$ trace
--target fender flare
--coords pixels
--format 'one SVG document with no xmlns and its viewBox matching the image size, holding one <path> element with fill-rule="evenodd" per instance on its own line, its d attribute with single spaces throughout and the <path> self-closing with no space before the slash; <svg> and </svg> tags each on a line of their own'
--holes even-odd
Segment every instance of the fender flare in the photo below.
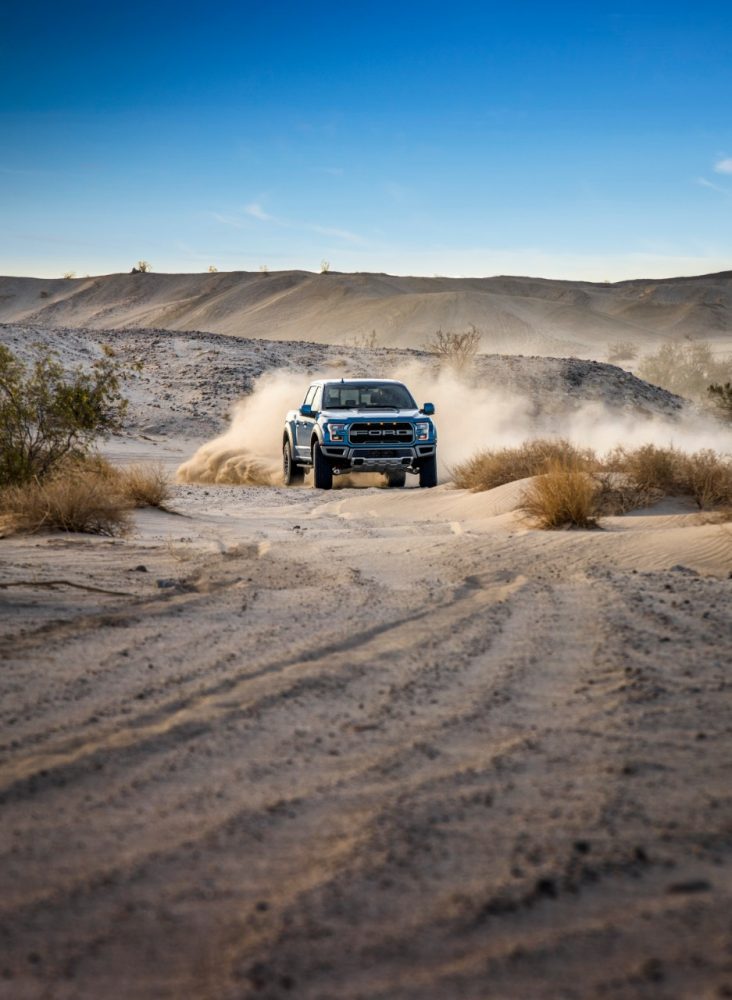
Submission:
<svg viewBox="0 0 732 1000">
<path fill-rule="evenodd" d="M 310 450 L 312 454 L 313 445 L 317 441 L 322 446 L 324 443 L 324 439 L 322 427 L 316 422 L 313 426 L 310 439 Z"/>
<path fill-rule="evenodd" d="M 291 423 L 290 421 L 286 421 L 283 433 L 282 442 L 283 448 L 286 441 L 289 442 L 293 456 L 295 453 L 295 441 Z"/>
</svg>

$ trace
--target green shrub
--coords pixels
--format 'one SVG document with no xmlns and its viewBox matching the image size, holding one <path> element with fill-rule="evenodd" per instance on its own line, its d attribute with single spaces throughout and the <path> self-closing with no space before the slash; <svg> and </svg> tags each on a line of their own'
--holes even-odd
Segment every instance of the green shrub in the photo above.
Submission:
<svg viewBox="0 0 732 1000">
<path fill-rule="evenodd" d="M 637 373 L 645 380 L 680 395 L 697 400 L 707 399 L 707 391 L 710 384 L 728 381 L 732 373 L 732 364 L 729 359 L 716 359 L 708 342 L 682 342 L 674 341 L 663 344 L 656 353 L 643 356 L 637 368 Z"/>
<path fill-rule="evenodd" d="M 46 477 L 69 455 L 84 453 L 95 439 L 119 429 L 127 405 L 120 392 L 121 369 L 110 349 L 86 371 L 80 368 L 66 372 L 51 349 L 44 349 L 31 367 L 24 364 L 6 347 L 0 344 L 0 486 L 18 484 Z"/>
</svg>

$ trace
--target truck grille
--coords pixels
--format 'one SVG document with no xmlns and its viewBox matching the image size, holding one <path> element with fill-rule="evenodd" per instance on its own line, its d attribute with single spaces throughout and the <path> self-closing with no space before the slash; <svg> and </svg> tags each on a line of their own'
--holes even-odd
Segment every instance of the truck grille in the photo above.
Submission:
<svg viewBox="0 0 732 1000">
<path fill-rule="evenodd" d="M 387 421 L 374 421 L 351 424 L 348 437 L 353 445 L 366 444 L 370 445 L 391 444 L 410 444 L 413 440 L 413 425 L 407 422 Z"/>
</svg>

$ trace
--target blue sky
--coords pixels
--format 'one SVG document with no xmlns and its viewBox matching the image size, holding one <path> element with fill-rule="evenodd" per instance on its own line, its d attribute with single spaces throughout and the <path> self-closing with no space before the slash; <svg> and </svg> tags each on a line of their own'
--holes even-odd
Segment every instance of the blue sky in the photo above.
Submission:
<svg viewBox="0 0 732 1000">
<path fill-rule="evenodd" d="M 244 270 L 298 268 L 317 271 L 325 258 L 334 270 L 457 275 L 523 274 L 598 280 L 690 274 L 732 268 L 732 6 L 728 3 L 607 3 L 596 12 L 585 3 L 348 3 L 337 5 L 220 3 L 212 7 L 182 3 L 29 3 L 0 15 L 0 273 L 50 276 L 127 271 L 142 256 L 158 271 Z"/>
</svg>

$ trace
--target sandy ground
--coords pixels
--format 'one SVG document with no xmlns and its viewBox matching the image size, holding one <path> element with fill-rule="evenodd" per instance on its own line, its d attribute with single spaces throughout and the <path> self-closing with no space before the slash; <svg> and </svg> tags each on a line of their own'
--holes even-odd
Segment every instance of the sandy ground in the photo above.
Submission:
<svg viewBox="0 0 732 1000">
<path fill-rule="evenodd" d="M 0 608 L 1 704 L 0 996 L 7 999 L 315 997 L 319 1000 L 497 998 L 691 998 L 732 996 L 731 594 L 732 528 L 705 521 L 678 501 L 606 522 L 604 531 L 544 533 L 529 529 L 513 511 L 521 484 L 474 496 L 442 486 L 433 491 L 269 489 L 188 486 L 176 488 L 176 516 L 156 511 L 138 513 L 135 533 L 126 540 L 49 536 L 2 541 Z"/>
<path fill-rule="evenodd" d="M 42 535 L 0 540 L 0 997 L 4 1000 L 284 1000 L 545 1000 L 603 998 L 674 1000 L 732 996 L 732 676 L 732 524 L 713 523 L 677 499 L 603 523 L 602 531 L 538 532 L 517 515 L 521 483 L 470 496 L 445 483 L 434 490 L 267 488 L 189 485 L 175 487 L 171 513 L 140 511 L 126 539 Z M 90 362 L 109 338 L 123 360 L 146 362 L 132 384 L 127 436 L 106 446 L 119 463 L 155 458 L 173 472 L 205 439 L 226 429 L 228 408 L 266 372 L 291 365 L 298 386 L 328 365 L 388 374 L 405 353 L 118 329 L 111 334 L 0 325 L 0 339 L 28 357 L 36 340 L 55 345 L 66 363 Z M 436 386 L 442 451 L 450 455 L 451 423 L 466 408 L 479 434 L 552 432 L 643 434 L 661 426 L 678 436 L 688 420 L 679 400 L 613 367 L 570 359 L 482 358 L 471 386 Z M 255 414 L 278 446 L 285 397 Z M 720 432 L 699 424 L 700 442 L 721 441 Z"/>
</svg>

